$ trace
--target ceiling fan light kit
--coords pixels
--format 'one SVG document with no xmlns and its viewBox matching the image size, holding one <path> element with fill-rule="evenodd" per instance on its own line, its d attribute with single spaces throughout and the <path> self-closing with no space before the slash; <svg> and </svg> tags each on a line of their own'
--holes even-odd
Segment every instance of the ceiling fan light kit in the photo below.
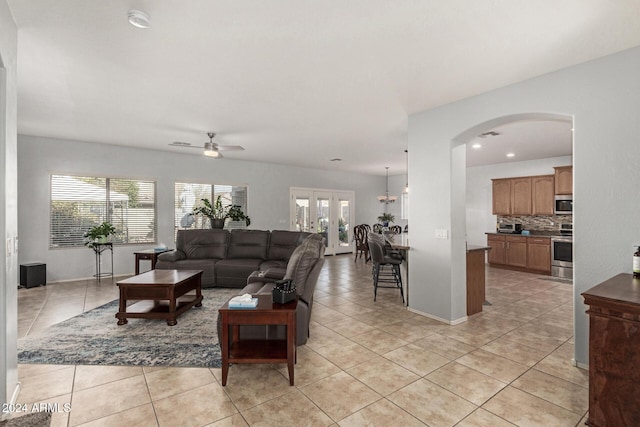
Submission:
<svg viewBox="0 0 640 427">
<path fill-rule="evenodd" d="M 210 142 L 206 142 L 204 146 L 204 155 L 208 157 L 218 158 L 222 158 L 223 157 L 219 152 L 217 148 Z"/>
<path fill-rule="evenodd" d="M 130 24 L 138 28 L 144 29 L 149 28 L 150 24 L 150 19 L 149 15 L 144 12 L 137 10 L 132 9 L 128 11 L 128 20 Z"/>
<path fill-rule="evenodd" d="M 169 144 L 170 145 L 175 147 L 190 148 L 195 148 L 204 149 L 203 154 L 208 157 L 217 158 L 221 158 L 225 157 L 219 151 L 244 151 L 244 147 L 240 146 L 224 145 L 219 145 L 212 140 L 217 135 L 213 132 L 208 132 L 207 135 L 210 140 L 204 143 L 204 146 L 197 146 L 187 142 L 175 141 Z"/>
</svg>

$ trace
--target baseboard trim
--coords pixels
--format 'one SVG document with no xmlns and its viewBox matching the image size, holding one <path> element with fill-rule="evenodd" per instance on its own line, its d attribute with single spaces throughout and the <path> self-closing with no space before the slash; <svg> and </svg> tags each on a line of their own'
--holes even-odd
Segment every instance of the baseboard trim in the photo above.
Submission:
<svg viewBox="0 0 640 427">
<path fill-rule="evenodd" d="M 89 277 L 85 277 L 69 279 L 59 280 L 47 282 L 47 284 L 64 283 L 77 281 L 88 280 L 97 280 L 95 276 L 91 276 Z M 134 273 L 124 273 L 120 274 L 116 274 L 112 276 L 113 278 L 124 277 L 129 277 L 134 275 Z M 103 276 L 102 279 L 106 279 L 111 278 L 111 276 Z"/>
<path fill-rule="evenodd" d="M 571 362 L 572 366 L 587 370 L 589 370 L 589 365 L 584 363 L 578 362 L 574 359 L 572 357 Z"/>
<path fill-rule="evenodd" d="M 9 407 L 10 407 L 14 406 L 17 401 L 18 396 L 21 389 L 21 383 L 18 381 L 15 386 L 15 388 L 12 394 L 11 398 L 9 402 L 7 402 Z M 11 414 L 11 412 L 0 412 L 0 421 L 4 421 L 4 420 L 8 419 Z"/>
<path fill-rule="evenodd" d="M 417 310 L 407 306 L 408 311 L 443 323 L 453 326 L 466 322 L 469 318 L 467 316 L 457 319 L 453 320 L 449 320 Z"/>
</svg>

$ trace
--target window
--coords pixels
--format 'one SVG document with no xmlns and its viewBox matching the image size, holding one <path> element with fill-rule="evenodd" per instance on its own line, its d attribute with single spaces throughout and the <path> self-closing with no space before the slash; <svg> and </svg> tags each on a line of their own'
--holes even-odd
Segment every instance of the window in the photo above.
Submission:
<svg viewBox="0 0 640 427">
<path fill-rule="evenodd" d="M 49 247 L 54 248 L 82 246 L 85 241 L 83 234 L 93 226 L 108 220 L 116 229 L 116 235 L 112 237 L 112 241 L 117 244 L 155 243 L 157 234 L 155 198 L 156 183 L 152 181 L 143 181 L 131 179 L 51 175 L 50 239 Z"/>
<path fill-rule="evenodd" d="M 239 205 L 245 214 L 247 214 L 247 186 L 219 185 L 187 183 L 175 183 L 174 202 L 175 209 L 174 222 L 174 239 L 177 234 L 177 230 L 182 229 L 191 229 L 210 228 L 209 220 L 200 216 L 191 215 L 194 207 L 202 206 L 202 198 L 210 199 L 212 205 L 220 194 L 223 206 Z"/>
</svg>

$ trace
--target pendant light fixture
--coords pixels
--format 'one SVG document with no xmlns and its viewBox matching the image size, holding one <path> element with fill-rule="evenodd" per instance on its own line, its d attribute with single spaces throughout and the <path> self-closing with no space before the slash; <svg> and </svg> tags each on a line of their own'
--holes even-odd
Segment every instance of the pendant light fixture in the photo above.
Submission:
<svg viewBox="0 0 640 427">
<path fill-rule="evenodd" d="M 389 167 L 387 165 L 386 170 L 386 182 L 385 195 L 383 196 L 378 196 L 377 198 L 380 203 L 385 203 L 385 209 L 387 204 L 393 203 L 397 200 L 397 196 L 389 196 L 388 183 L 388 171 Z"/>
</svg>

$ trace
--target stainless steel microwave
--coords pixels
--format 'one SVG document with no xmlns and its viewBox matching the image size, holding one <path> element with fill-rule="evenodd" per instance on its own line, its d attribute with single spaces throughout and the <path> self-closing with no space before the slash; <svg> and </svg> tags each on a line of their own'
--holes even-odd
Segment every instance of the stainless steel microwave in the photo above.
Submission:
<svg viewBox="0 0 640 427">
<path fill-rule="evenodd" d="M 572 195 L 556 195 L 554 205 L 554 213 L 557 215 L 572 214 L 573 202 Z"/>
</svg>

